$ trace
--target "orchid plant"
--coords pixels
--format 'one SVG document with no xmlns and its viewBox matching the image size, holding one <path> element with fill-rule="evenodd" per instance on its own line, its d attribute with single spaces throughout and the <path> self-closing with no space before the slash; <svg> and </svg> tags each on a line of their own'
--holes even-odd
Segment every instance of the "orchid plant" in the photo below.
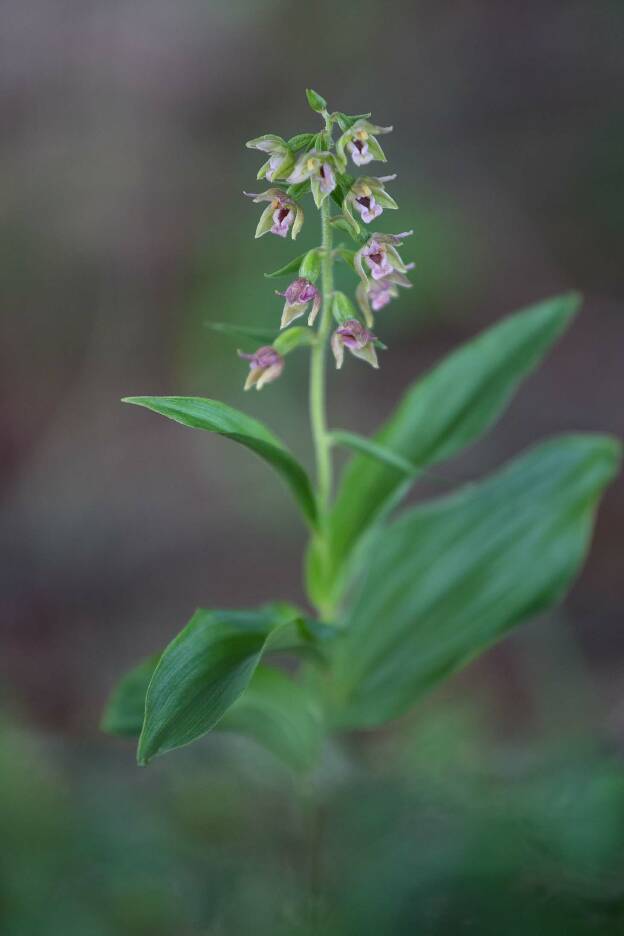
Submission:
<svg viewBox="0 0 624 936">
<path fill-rule="evenodd" d="M 255 234 L 295 239 L 304 223 L 304 200 L 310 195 L 320 215 L 321 242 L 268 276 L 293 279 L 277 295 L 285 300 L 280 320 L 261 348 L 239 354 L 249 365 L 244 389 L 263 389 L 281 378 L 289 355 L 299 348 L 310 353 L 310 421 L 316 459 L 315 484 L 287 446 L 264 424 L 223 403 L 196 397 L 133 397 L 126 400 L 192 428 L 220 434 L 252 450 L 278 473 L 293 495 L 311 535 L 304 570 L 309 609 L 274 600 L 254 609 L 199 609 L 166 648 L 143 661 L 123 679 L 109 700 L 102 725 L 112 733 L 138 737 L 138 763 L 200 739 L 213 729 L 247 734 L 303 775 L 315 768 L 330 734 L 379 726 L 407 712 L 424 694 L 481 653 L 519 623 L 550 608 L 562 598 L 585 557 L 599 496 L 618 468 L 619 445 L 612 437 L 571 433 L 541 443 L 484 479 L 395 514 L 405 496 L 429 468 L 452 457 L 491 427 L 519 386 L 569 324 L 580 302 L 574 293 L 553 298 L 511 315 L 464 345 L 411 385 L 384 425 L 371 438 L 330 426 L 326 402 L 326 366 L 330 349 L 340 369 L 346 353 L 377 370 L 386 306 L 411 284 L 399 249 L 411 232 L 389 234 L 369 229 L 398 205 L 385 188 L 396 176 L 357 176 L 360 167 L 387 161 L 378 139 L 393 129 L 373 123 L 370 114 L 352 115 L 330 110 L 321 95 L 308 90 L 308 103 L 322 121 L 320 129 L 287 139 L 268 133 L 246 144 L 268 157 L 257 174 L 271 185 L 251 198 L 263 208 Z M 353 298 L 334 288 L 334 264 L 345 264 L 355 277 Z M 353 452 L 337 484 L 334 480 L 333 451 L 340 445 Z M 225 323 L 217 327 L 242 339 L 259 331 Z M 336 238 L 351 237 L 351 247 Z"/>
</svg>

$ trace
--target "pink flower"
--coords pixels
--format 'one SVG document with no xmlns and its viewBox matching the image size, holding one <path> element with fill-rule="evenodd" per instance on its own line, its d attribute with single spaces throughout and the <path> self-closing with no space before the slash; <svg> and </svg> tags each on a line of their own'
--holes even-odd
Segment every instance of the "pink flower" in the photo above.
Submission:
<svg viewBox="0 0 624 936">
<path fill-rule="evenodd" d="M 312 301 L 312 306 L 308 320 L 308 325 L 313 325 L 319 310 L 321 302 L 321 294 L 311 281 L 301 276 L 293 281 L 284 292 L 276 291 L 276 295 L 283 296 L 286 300 L 283 311 L 280 328 L 285 328 L 293 321 L 304 314 L 308 305 Z"/>
<path fill-rule="evenodd" d="M 350 128 L 345 131 L 339 139 L 336 147 L 338 156 L 341 161 L 345 160 L 345 148 L 349 153 L 355 165 L 359 166 L 367 164 L 374 160 L 385 162 L 386 158 L 376 136 L 392 132 L 392 127 L 383 127 L 370 123 L 366 118 L 360 118 Z"/>
<path fill-rule="evenodd" d="M 267 384 L 279 378 L 284 368 L 284 358 L 271 346 L 263 346 L 251 355 L 238 351 L 240 357 L 249 361 L 250 370 L 244 386 L 245 391 L 255 386 L 258 391 Z"/>
<path fill-rule="evenodd" d="M 336 362 L 337 369 L 342 368 L 345 346 L 355 357 L 365 360 L 374 368 L 378 368 L 378 362 L 375 347 L 376 337 L 356 319 L 348 319 L 336 329 L 332 337 L 331 346 Z"/>
<path fill-rule="evenodd" d="M 297 236 L 303 223 L 304 215 L 302 207 L 285 192 L 278 188 L 270 188 L 266 191 L 258 194 L 243 192 L 256 203 L 265 202 L 270 202 L 262 213 L 254 236 L 257 238 L 269 232 L 281 237 L 286 237 L 290 229 L 293 241 Z"/>
<path fill-rule="evenodd" d="M 395 235 L 378 233 L 372 234 L 368 242 L 354 255 L 354 262 L 355 268 L 367 289 L 369 285 L 369 276 L 364 267 L 365 262 L 374 280 L 379 281 L 395 273 L 405 274 L 408 268 L 403 262 L 396 248 L 401 245 L 404 239 L 412 234 L 412 230 Z"/>
</svg>

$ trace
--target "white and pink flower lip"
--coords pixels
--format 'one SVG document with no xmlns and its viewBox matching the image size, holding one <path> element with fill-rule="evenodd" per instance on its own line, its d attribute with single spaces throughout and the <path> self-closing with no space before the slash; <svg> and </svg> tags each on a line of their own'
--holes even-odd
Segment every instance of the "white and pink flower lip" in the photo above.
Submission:
<svg viewBox="0 0 624 936">
<path fill-rule="evenodd" d="M 393 270 L 393 266 L 389 259 L 384 245 L 374 239 L 362 250 L 362 255 L 371 272 L 372 278 L 379 280 L 391 274 Z"/>
</svg>

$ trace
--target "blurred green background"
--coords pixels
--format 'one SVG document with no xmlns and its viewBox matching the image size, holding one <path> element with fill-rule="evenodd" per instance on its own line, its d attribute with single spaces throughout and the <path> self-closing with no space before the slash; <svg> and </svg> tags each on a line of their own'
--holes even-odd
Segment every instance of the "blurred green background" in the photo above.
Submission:
<svg viewBox="0 0 624 936">
<path fill-rule="evenodd" d="M 302 90 L 314 86 L 336 108 L 396 126 L 384 143 L 401 211 L 379 224 L 385 231 L 416 229 L 404 255 L 416 261 L 413 290 L 379 315 L 377 333 L 390 346 L 377 373 L 351 360 L 331 385 L 331 423 L 368 432 L 390 411 L 402 388 L 452 347 L 522 304 L 575 287 L 585 293 L 585 310 L 538 375 L 530 378 L 495 433 L 417 489 L 425 497 L 487 471 L 535 440 L 565 428 L 622 431 L 624 152 L 624 5 L 578 0 L 358 3 L 186 0 L 6 0 L 0 9 L 0 232 L 3 314 L 0 326 L 0 611 L 0 933 L 4 936 L 216 936 L 253 933 L 402 934 L 624 934 L 623 486 L 612 486 L 601 510 L 591 557 L 563 609 L 523 630 L 463 673 L 400 724 L 328 752 L 313 804 L 305 805 L 292 777 L 249 743 L 219 736 L 138 771 L 131 746 L 99 735 L 99 711 L 113 683 L 134 661 L 164 645 L 198 606 L 241 606 L 279 597 L 302 601 L 298 567 L 305 534 L 287 496 L 266 468 L 242 450 L 119 404 L 120 396 L 147 393 L 200 394 L 225 400 L 265 419 L 309 462 L 305 357 L 293 355 L 280 382 L 254 396 L 242 394 L 245 371 L 230 340 L 207 329 L 209 319 L 272 326 L 282 307 L 263 275 L 317 240 L 312 210 L 298 244 L 253 236 L 258 212 L 240 193 L 256 189 L 257 156 L 243 142 L 269 130 L 286 136 L 316 127 Z"/>
</svg>

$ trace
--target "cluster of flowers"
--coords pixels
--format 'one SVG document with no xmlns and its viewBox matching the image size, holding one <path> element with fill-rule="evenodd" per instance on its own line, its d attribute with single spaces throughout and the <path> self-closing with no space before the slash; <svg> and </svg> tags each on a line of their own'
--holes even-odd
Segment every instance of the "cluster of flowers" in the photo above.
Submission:
<svg viewBox="0 0 624 936">
<path fill-rule="evenodd" d="M 398 205 L 384 187 L 397 176 L 354 178 L 347 174 L 348 155 L 355 166 L 365 166 L 374 160 L 387 161 L 377 138 L 393 129 L 370 124 L 367 115 L 355 118 L 342 114 L 329 115 L 325 110 L 326 130 L 318 134 L 300 134 L 288 141 L 270 133 L 248 142 L 247 147 L 261 151 L 269 157 L 258 172 L 258 178 L 273 182 L 284 180 L 289 188 L 272 187 L 258 194 L 244 193 L 256 203 L 266 203 L 256 230 L 256 238 L 268 233 L 281 237 L 296 238 L 304 222 L 304 211 L 298 199 L 309 190 L 318 209 L 329 195 L 340 205 L 341 214 L 332 218 L 353 236 L 360 248 L 356 251 L 335 250 L 334 255 L 348 258 L 360 280 L 355 296 L 365 323 L 361 322 L 350 301 L 341 293 L 334 293 L 330 300 L 337 326 L 330 341 L 338 369 L 342 366 L 345 348 L 374 367 L 378 367 L 376 347 L 384 347 L 373 333 L 373 315 L 398 296 L 399 288 L 411 286 L 406 274 L 413 264 L 405 265 L 397 249 L 412 231 L 394 235 L 378 233 L 363 234 L 361 225 L 373 222 L 387 209 L 396 209 Z M 297 278 L 279 295 L 285 299 L 280 328 L 284 329 L 309 310 L 308 325 L 313 326 L 323 300 L 315 282 L 324 248 L 319 247 L 305 255 L 317 258 L 316 265 L 303 261 Z M 238 354 L 249 361 L 250 370 L 244 389 L 256 386 L 258 390 L 281 375 L 285 362 L 277 346 L 264 346 L 252 354 Z M 336 119 L 343 132 L 333 148 L 331 129 Z"/>
</svg>

